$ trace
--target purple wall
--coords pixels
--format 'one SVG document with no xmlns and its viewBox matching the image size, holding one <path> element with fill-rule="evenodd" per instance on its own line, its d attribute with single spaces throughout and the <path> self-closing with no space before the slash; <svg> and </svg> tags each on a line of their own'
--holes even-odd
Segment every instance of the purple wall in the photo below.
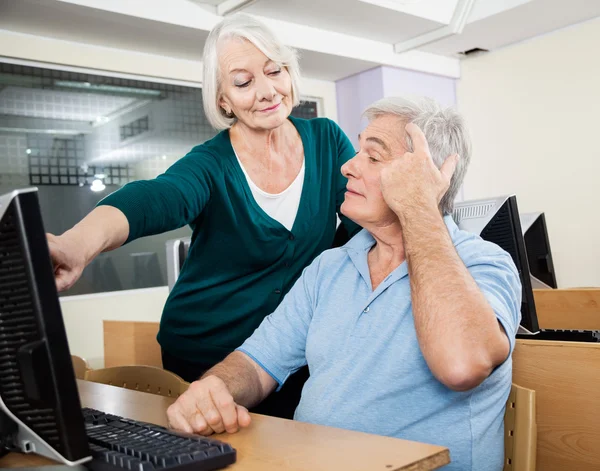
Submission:
<svg viewBox="0 0 600 471">
<path fill-rule="evenodd" d="M 336 86 L 338 117 L 338 123 L 356 147 L 358 143 L 357 136 L 366 125 L 366 121 L 361 118 L 362 112 L 372 103 L 382 98 L 392 96 L 428 96 L 435 99 L 445 106 L 456 105 L 455 79 L 385 66 L 369 70 L 337 81 Z"/>
<path fill-rule="evenodd" d="M 456 104 L 455 79 L 433 75 L 425 73 L 390 67 L 382 67 L 383 87 L 385 97 L 396 96 L 425 96 L 433 98 L 443 105 L 448 106 L 452 106 Z"/>
<path fill-rule="evenodd" d="M 343 79 L 336 82 L 337 107 L 338 115 L 338 123 L 350 139 L 354 146 L 358 146 L 358 135 L 366 125 L 366 121 L 362 120 L 361 116 L 366 107 L 383 96 L 383 81 L 382 68 L 378 67 Z"/>
</svg>

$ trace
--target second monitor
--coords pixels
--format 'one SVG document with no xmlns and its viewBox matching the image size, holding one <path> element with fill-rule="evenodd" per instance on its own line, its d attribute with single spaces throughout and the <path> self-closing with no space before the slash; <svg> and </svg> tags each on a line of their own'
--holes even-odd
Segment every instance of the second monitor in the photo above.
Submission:
<svg viewBox="0 0 600 471">
<path fill-rule="evenodd" d="M 460 229 L 477 234 L 483 239 L 496 244 L 510 254 L 518 270 L 522 286 L 522 296 L 521 313 L 522 317 L 520 333 L 537 333 L 539 328 L 532 287 L 526 248 L 521 227 L 516 196 L 508 196 L 457 203 L 454 210 L 453 216 Z"/>
</svg>

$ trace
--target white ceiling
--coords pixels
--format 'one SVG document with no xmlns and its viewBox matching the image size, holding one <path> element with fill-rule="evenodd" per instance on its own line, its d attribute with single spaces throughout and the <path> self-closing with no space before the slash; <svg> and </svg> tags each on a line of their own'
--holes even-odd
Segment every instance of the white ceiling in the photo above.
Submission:
<svg viewBox="0 0 600 471">
<path fill-rule="evenodd" d="M 459 52 L 478 47 L 494 50 L 596 17 L 600 16 L 600 0 L 477 0 L 468 24 L 461 35 L 450 37 L 405 54 L 394 54 L 393 44 L 431 31 L 443 26 L 443 17 L 451 13 L 457 0 L 257 0 L 244 10 L 265 19 L 287 42 L 300 49 L 302 69 L 307 77 L 328 80 L 337 80 L 382 64 L 443 74 L 449 58 L 457 58 Z M 128 49 L 140 52 L 196 61 L 200 61 L 204 42 L 209 30 L 219 19 L 213 12 L 220 0 L 70 0 L 0 0 L 0 29 L 109 47 Z M 396 5 L 386 9 L 381 5 Z M 437 63 L 430 68 L 427 63 Z"/>
<path fill-rule="evenodd" d="M 299 24 L 308 25 L 317 28 L 388 43 L 392 43 L 407 39 L 440 27 L 439 23 L 413 16 L 397 11 L 383 8 L 356 0 L 304 0 L 300 1 L 286 0 L 258 0 L 243 11 L 253 14 Z"/>
<path fill-rule="evenodd" d="M 600 16 L 600 0 L 533 0 L 520 6 L 468 24 L 461 35 L 455 36 L 425 47 L 421 50 L 444 55 L 452 55 L 476 47 L 487 49 L 491 51 L 538 36 L 545 34 Z M 598 46 L 589 45 L 596 50 Z"/>
</svg>

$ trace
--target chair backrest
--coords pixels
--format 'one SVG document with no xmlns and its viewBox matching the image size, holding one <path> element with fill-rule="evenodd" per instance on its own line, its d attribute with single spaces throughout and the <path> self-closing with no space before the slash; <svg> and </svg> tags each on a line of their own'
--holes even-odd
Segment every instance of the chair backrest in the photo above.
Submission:
<svg viewBox="0 0 600 471">
<path fill-rule="evenodd" d="M 159 322 L 123 321 L 115 321 L 103 320 L 104 348 L 104 363 L 105 367 L 109 367 L 129 365 L 147 365 L 151 366 L 162 367 L 161 350 L 156 338 L 159 327 Z"/>
<path fill-rule="evenodd" d="M 85 379 L 86 373 L 90 369 L 88 365 L 86 360 L 76 355 L 71 355 L 72 362 L 75 373 L 76 379 Z"/>
<path fill-rule="evenodd" d="M 535 391 L 518 386 L 513 383 L 507 403 L 504 422 L 505 430 L 505 456 L 504 471 L 536 471 L 536 457 L 537 435 L 536 414 Z"/>
<path fill-rule="evenodd" d="M 96 382 L 159 395 L 169 397 L 178 397 L 187 390 L 189 384 L 176 374 L 158 367 L 141 365 L 133 365 L 129 366 L 119 366 L 93 370 L 89 370 L 86 375 L 85 379 L 89 381 Z"/>
</svg>

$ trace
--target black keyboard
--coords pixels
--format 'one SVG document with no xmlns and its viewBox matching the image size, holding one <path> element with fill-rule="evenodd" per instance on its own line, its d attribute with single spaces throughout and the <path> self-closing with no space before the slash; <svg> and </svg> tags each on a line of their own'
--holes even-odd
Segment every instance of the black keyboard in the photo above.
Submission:
<svg viewBox="0 0 600 471">
<path fill-rule="evenodd" d="M 195 435 L 181 434 L 156 425 L 144 423 L 106 413 L 84 407 L 83 413 L 87 436 L 93 459 L 92 463 L 86 463 L 86 467 L 95 471 L 123 470 L 138 471 L 166 470 L 171 471 L 209 471 L 225 467 L 236 461 L 236 451 L 228 444 L 216 440 Z"/>
<path fill-rule="evenodd" d="M 584 342 L 600 342 L 600 331 L 580 330 L 564 330 L 544 329 L 540 329 L 539 333 L 532 335 L 528 335 L 516 336 L 519 338 L 530 340 L 550 340 L 561 341 Z"/>
</svg>

